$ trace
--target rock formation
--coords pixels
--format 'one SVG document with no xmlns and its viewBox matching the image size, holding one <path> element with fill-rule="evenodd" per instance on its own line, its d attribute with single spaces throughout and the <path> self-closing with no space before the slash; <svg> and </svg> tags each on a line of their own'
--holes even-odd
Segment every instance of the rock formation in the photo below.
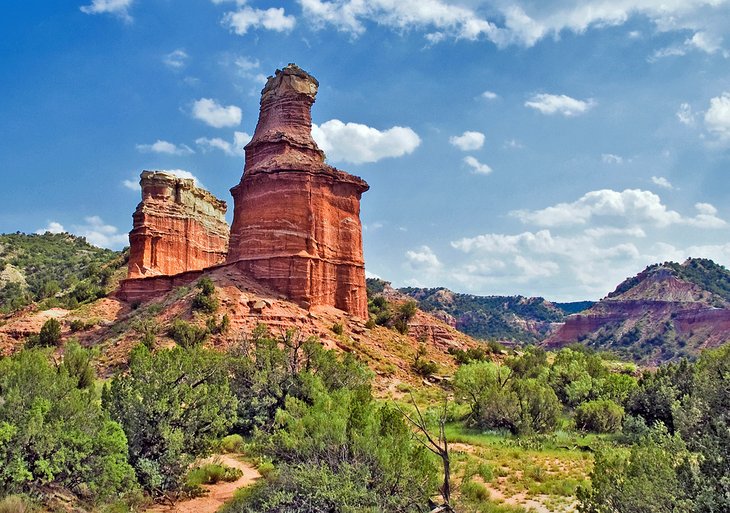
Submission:
<svg viewBox="0 0 730 513">
<path fill-rule="evenodd" d="M 669 262 L 650 266 L 636 276 L 625 280 L 616 290 L 584 312 L 567 317 L 566 321 L 543 342 L 548 348 L 559 348 L 572 343 L 579 342 L 601 350 L 612 350 L 625 357 L 651 364 L 682 357 L 694 357 L 705 347 L 716 347 L 730 340 L 730 287 L 722 284 L 730 283 L 730 272 L 708 260 L 690 259 L 681 265 Z"/>
<path fill-rule="evenodd" d="M 293 64 L 271 76 L 262 92 L 259 120 L 253 138 L 247 146 L 244 173 L 240 183 L 231 189 L 234 200 L 234 215 L 227 261 L 292 300 L 304 305 L 331 305 L 362 318 L 367 318 L 367 303 L 362 242 L 362 228 L 359 216 L 361 194 L 369 189 L 366 181 L 324 164 L 324 155 L 311 136 L 311 112 L 318 86 L 317 80 Z"/>
<path fill-rule="evenodd" d="M 133 229 L 130 233 L 129 279 L 160 275 L 173 275 L 187 271 L 203 269 L 223 262 L 227 254 L 229 229 L 225 219 L 226 203 L 216 198 L 206 190 L 196 187 L 192 179 L 185 179 L 166 172 L 144 171 L 141 175 L 142 200 L 133 215 Z"/>
</svg>

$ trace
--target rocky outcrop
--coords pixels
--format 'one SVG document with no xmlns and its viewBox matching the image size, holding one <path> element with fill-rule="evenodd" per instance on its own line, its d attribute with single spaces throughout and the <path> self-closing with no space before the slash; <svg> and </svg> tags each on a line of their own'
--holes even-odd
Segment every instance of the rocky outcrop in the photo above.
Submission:
<svg viewBox="0 0 730 513">
<path fill-rule="evenodd" d="M 229 229 L 225 219 L 226 204 L 207 191 L 195 186 L 193 179 L 186 179 L 164 172 L 144 171 L 141 176 L 142 199 L 133 216 L 133 229 L 130 233 L 130 252 L 128 277 L 132 279 L 158 275 L 173 275 L 193 270 L 203 269 L 223 262 L 227 254 Z"/>
<path fill-rule="evenodd" d="M 367 302 L 362 244 L 362 229 L 359 215 L 361 194 L 369 189 L 365 181 L 325 164 L 324 155 L 311 136 L 311 111 L 319 83 L 310 75 L 294 65 L 289 65 L 269 79 L 262 93 L 259 119 L 254 136 L 247 146 L 244 173 L 240 183 L 231 189 L 234 200 L 234 214 L 227 262 L 301 305 L 330 305 L 362 318 L 367 318 Z"/>
<path fill-rule="evenodd" d="M 721 283 L 730 283 L 730 274 L 721 266 L 691 259 L 683 264 L 666 263 L 652 266 L 619 285 L 616 290 L 584 312 L 567 317 L 566 321 L 543 342 L 548 348 L 558 348 L 578 341 L 600 350 L 610 350 L 643 363 L 656 364 L 681 357 L 693 357 L 706 347 L 716 347 L 730 341 L 730 304 Z M 704 284 L 711 284 L 715 288 L 709 291 Z"/>
</svg>

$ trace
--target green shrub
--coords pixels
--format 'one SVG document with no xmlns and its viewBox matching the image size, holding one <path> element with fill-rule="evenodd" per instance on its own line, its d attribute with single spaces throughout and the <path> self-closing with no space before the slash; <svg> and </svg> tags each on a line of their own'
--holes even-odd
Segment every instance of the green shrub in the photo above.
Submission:
<svg viewBox="0 0 730 513">
<path fill-rule="evenodd" d="M 76 332 L 81 331 L 87 328 L 87 327 L 83 320 L 79 319 L 75 319 L 71 321 L 70 325 L 70 329 L 72 332 Z"/>
<path fill-rule="evenodd" d="M 46 347 L 57 346 L 61 340 L 61 324 L 57 319 L 51 318 L 44 323 L 39 334 L 38 344 L 42 347 Z"/>
<path fill-rule="evenodd" d="M 62 486 L 78 494 L 89 495 L 100 501 L 134 491 L 136 487 L 134 471 L 127 461 L 127 440 L 120 426 L 103 411 L 93 384 L 93 376 L 88 376 L 84 366 L 88 363 L 81 348 L 71 344 L 63 364 L 59 367 L 51 363 L 47 351 L 36 349 L 23 351 L 11 357 L 0 360 L 0 470 L 0 495 L 15 493 L 38 493 L 44 486 Z"/>
<path fill-rule="evenodd" d="M 204 484 L 211 485 L 222 481 L 227 482 L 233 482 L 240 478 L 244 473 L 239 469 L 216 463 L 209 463 L 190 470 L 186 478 L 186 487 L 194 488 Z"/>
<path fill-rule="evenodd" d="M 377 324 L 376 323 L 374 318 L 370 317 L 369 317 L 365 324 L 365 328 L 370 329 L 371 329 L 375 328 Z"/>
<path fill-rule="evenodd" d="M 576 427 L 583 430 L 601 433 L 610 433 L 620 431 L 625 409 L 611 400 L 594 400 L 582 404 L 576 409 L 575 416 Z"/>
<path fill-rule="evenodd" d="M 171 325 L 168 330 L 168 335 L 179 345 L 185 348 L 195 347 L 201 345 L 206 339 L 208 335 L 208 331 L 207 328 L 201 327 L 177 318 Z"/>
<path fill-rule="evenodd" d="M 231 434 L 221 439 L 220 444 L 220 448 L 223 452 L 228 453 L 239 453 L 243 451 L 245 444 L 245 442 L 242 436 L 238 434 Z"/>
<path fill-rule="evenodd" d="M 221 355 L 201 348 L 160 350 L 152 354 L 144 345 L 137 345 L 130 355 L 129 374 L 117 375 L 103 392 L 103 402 L 112 417 L 120 423 L 128 439 L 130 460 L 142 485 L 150 492 L 158 493 L 177 490 L 183 485 L 183 478 L 189 465 L 196 457 L 207 454 L 221 436 L 229 431 L 235 420 L 237 403 L 230 391 L 227 373 Z"/>
<path fill-rule="evenodd" d="M 342 323 L 334 323 L 331 329 L 335 334 L 339 335 L 343 335 L 344 331 L 344 327 Z"/>
<path fill-rule="evenodd" d="M 203 277 L 198 281 L 197 286 L 201 291 L 194 297 L 192 305 L 193 310 L 200 311 L 206 313 L 214 313 L 219 308 L 219 302 L 215 295 L 215 287 L 212 281 L 209 277 Z"/>
<path fill-rule="evenodd" d="M 461 484 L 460 488 L 461 494 L 473 501 L 478 501 L 480 502 L 489 500 L 490 496 L 490 492 L 483 484 L 473 481 L 469 480 Z"/>
<path fill-rule="evenodd" d="M 426 360 L 427 352 L 425 344 L 420 344 L 411 367 L 414 372 L 420 376 L 429 377 L 438 371 L 438 365 L 434 362 Z"/>
<path fill-rule="evenodd" d="M 273 463 L 269 461 L 263 461 L 257 468 L 258 472 L 265 478 L 272 476 L 276 469 Z"/>
<path fill-rule="evenodd" d="M 200 311 L 206 313 L 213 313 L 217 311 L 219 306 L 219 303 L 217 298 L 213 296 L 209 296 L 205 295 L 201 292 L 196 295 L 193 299 L 192 306 L 193 310 Z"/>
</svg>

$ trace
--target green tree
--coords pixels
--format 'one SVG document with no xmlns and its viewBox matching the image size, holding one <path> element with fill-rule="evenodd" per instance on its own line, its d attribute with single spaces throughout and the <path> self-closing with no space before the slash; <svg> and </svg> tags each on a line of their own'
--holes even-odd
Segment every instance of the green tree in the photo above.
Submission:
<svg viewBox="0 0 730 513">
<path fill-rule="evenodd" d="M 235 421 L 237 401 L 230 391 L 227 377 L 221 355 L 200 348 L 163 350 L 152 353 L 143 345 L 139 345 L 132 351 L 128 374 L 115 377 L 103 395 L 105 407 L 122 426 L 129 441 L 130 459 L 143 486 L 154 495 L 179 489 L 188 466 L 194 458 L 207 453 L 216 439 L 225 434 Z"/>
<path fill-rule="evenodd" d="M 596 453 L 594 468 L 590 476 L 591 487 L 579 489 L 578 497 L 580 501 L 579 512 L 584 513 L 683 513 L 695 510 L 693 502 L 686 492 L 678 475 L 689 470 L 691 465 L 691 457 L 686 448 L 684 443 L 678 435 L 670 435 L 661 423 L 647 436 L 629 450 L 604 447 Z"/>
<path fill-rule="evenodd" d="M 610 433 L 620 431 L 624 414 L 624 408 L 609 399 L 598 400 L 588 401 L 578 406 L 575 412 L 575 419 L 576 427 L 580 429 L 600 433 Z"/>
<path fill-rule="evenodd" d="M 58 345 L 61 339 L 61 324 L 57 319 L 51 318 L 46 321 L 41 328 L 39 335 L 38 344 L 43 347 L 49 347 Z"/>
<path fill-rule="evenodd" d="M 687 444 L 688 449 L 698 454 L 699 478 L 694 480 L 684 479 L 685 487 L 692 489 L 696 504 L 695 511 L 705 513 L 721 511 L 730 511 L 730 345 L 725 345 L 719 349 L 704 351 L 694 368 L 693 392 L 683 396 L 680 403 L 675 403 L 674 413 L 675 427 Z"/>
<path fill-rule="evenodd" d="M 86 371 L 81 372 L 82 380 L 72 365 L 52 366 L 47 351 L 36 349 L 22 351 L 14 356 L 0 360 L 0 496 L 10 493 L 33 493 L 48 485 L 58 485 L 99 500 L 113 499 L 127 492 L 133 492 L 136 486 L 134 472 L 127 460 L 127 440 L 120 426 L 101 409 L 98 396 L 91 386 L 80 386 L 86 378 Z M 80 349 L 72 348 L 77 355 Z"/>
<path fill-rule="evenodd" d="M 429 496 L 437 487 L 436 467 L 428 451 L 413 439 L 413 434 L 397 409 L 389 405 L 377 402 L 365 389 L 352 390 L 344 388 L 328 393 L 321 384 L 315 386 L 311 405 L 294 397 L 288 397 L 285 408 L 277 413 L 275 433 L 259 439 L 259 450 L 278 464 L 278 471 L 231 511 L 281 512 L 420 511 L 427 505 Z"/>
</svg>

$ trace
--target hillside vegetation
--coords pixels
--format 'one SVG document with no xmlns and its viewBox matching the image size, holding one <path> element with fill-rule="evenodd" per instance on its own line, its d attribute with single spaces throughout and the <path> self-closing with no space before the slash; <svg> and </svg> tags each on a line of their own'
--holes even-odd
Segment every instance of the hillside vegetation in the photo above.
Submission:
<svg viewBox="0 0 730 513">
<path fill-rule="evenodd" d="M 508 296 L 478 296 L 453 292 L 445 288 L 420 288 L 406 287 L 398 290 L 417 300 L 421 309 L 453 320 L 457 329 L 473 337 L 486 340 L 513 341 L 523 343 L 533 343 L 541 341 L 549 331 L 552 323 L 561 322 L 567 314 L 583 310 L 593 304 L 589 302 L 565 303 L 559 306 L 540 297 Z"/>
<path fill-rule="evenodd" d="M 106 295 L 116 283 L 116 275 L 126 263 L 126 254 L 90 245 L 83 237 L 77 237 L 67 233 L 53 234 L 48 232 L 42 235 L 17 233 L 0 235 L 0 313 L 9 313 L 35 302 L 44 302 L 44 307 L 61 306 L 71 308 Z"/>
</svg>

